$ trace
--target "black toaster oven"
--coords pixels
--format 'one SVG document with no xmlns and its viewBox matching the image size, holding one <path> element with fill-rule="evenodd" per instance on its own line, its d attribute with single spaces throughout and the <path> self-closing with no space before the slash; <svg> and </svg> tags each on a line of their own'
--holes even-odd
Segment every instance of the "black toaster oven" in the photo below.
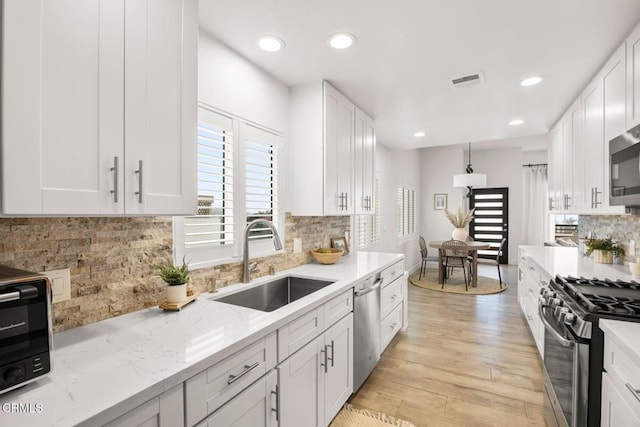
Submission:
<svg viewBox="0 0 640 427">
<path fill-rule="evenodd" d="M 52 341 L 51 308 L 51 287 L 49 279 L 41 274 L 0 266 L 0 394 L 11 390 L 33 381 L 51 371 L 50 356 Z"/>
</svg>

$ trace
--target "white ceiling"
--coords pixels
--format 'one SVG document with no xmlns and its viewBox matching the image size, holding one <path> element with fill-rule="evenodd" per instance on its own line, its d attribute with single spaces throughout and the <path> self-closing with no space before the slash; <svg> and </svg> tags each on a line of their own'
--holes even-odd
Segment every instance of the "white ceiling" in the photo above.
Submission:
<svg viewBox="0 0 640 427">
<path fill-rule="evenodd" d="M 546 133 L 640 19 L 640 0 L 326 0 L 200 0 L 200 25 L 212 35 L 289 86 L 327 79 L 376 120 L 378 141 L 389 148 L 404 149 L 482 141 L 502 140 Z M 354 33 L 358 40 L 354 47 L 340 52 L 330 48 L 325 43 L 330 34 L 343 31 Z M 263 52 L 256 45 L 257 37 L 265 34 L 275 35 L 285 41 L 287 47 L 276 53 Z M 450 79 L 482 71 L 485 81 L 483 85 L 453 88 Z M 541 85 L 525 88 L 518 84 L 524 78 L 537 73 L 546 77 Z M 507 125 L 515 117 L 526 122 L 517 128 Z M 413 133 L 419 130 L 427 131 L 427 137 L 415 138 Z"/>
</svg>

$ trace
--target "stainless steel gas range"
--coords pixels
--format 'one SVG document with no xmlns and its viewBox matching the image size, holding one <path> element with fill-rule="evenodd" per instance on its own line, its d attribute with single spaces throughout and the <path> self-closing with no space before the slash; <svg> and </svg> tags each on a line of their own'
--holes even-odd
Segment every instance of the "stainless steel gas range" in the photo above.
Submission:
<svg viewBox="0 0 640 427">
<path fill-rule="evenodd" d="M 600 319 L 612 319 L 626 321 L 640 322 L 640 283 L 630 282 L 555 276 L 549 283 L 549 288 L 541 291 L 538 306 L 539 313 L 546 330 L 544 352 L 544 364 L 546 377 L 545 388 L 549 396 L 559 425 L 568 425 L 573 427 L 600 426 L 601 383 L 602 379 L 604 336 L 598 325 Z"/>
</svg>

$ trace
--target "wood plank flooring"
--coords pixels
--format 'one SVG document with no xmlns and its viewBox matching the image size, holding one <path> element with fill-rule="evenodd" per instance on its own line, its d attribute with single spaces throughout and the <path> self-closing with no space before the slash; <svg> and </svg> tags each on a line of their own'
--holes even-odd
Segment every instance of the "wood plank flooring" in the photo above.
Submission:
<svg viewBox="0 0 640 427">
<path fill-rule="evenodd" d="M 542 363 L 517 300 L 517 266 L 503 266 L 503 275 L 510 288 L 501 294 L 481 296 L 456 295 L 425 290 L 409 284 L 409 329 L 397 335 L 383 354 L 379 364 L 359 391 L 349 401 L 356 407 L 369 409 L 407 420 L 419 426 L 546 426 L 544 406 Z M 497 278 L 496 267 L 479 266 L 479 274 Z"/>
</svg>

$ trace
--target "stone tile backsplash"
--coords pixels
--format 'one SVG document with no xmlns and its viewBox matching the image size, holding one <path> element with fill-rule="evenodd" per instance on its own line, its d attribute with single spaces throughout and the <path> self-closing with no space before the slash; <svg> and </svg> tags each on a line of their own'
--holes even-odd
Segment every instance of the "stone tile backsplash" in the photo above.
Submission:
<svg viewBox="0 0 640 427">
<path fill-rule="evenodd" d="M 639 249 L 640 241 L 640 216 L 636 215 L 580 215 L 578 223 L 578 237 L 585 238 L 590 231 L 593 237 L 598 238 L 605 238 L 610 237 L 615 241 L 620 242 L 628 252 L 629 241 L 633 239 L 636 243 L 636 254 L 640 255 Z"/>
<path fill-rule="evenodd" d="M 36 272 L 69 268 L 71 273 L 71 299 L 53 305 L 53 324 L 55 332 L 61 331 L 156 305 L 164 299 L 165 284 L 157 277 L 153 266 L 172 254 L 172 217 L 108 217 L 100 218 L 78 217 L 60 217 L 56 218 L 0 218 L 0 264 Z M 285 221 L 285 253 L 259 259 L 259 270 L 252 275 L 256 277 L 268 274 L 269 265 L 274 265 L 277 271 L 308 263 L 312 260 L 309 250 L 321 244 L 328 245 L 331 237 L 342 236 L 350 227 L 350 217 L 293 217 L 287 213 Z M 202 292 L 239 282 L 241 277 L 241 261 L 193 271 L 189 286 L 193 291 Z M 293 240 L 297 236 L 303 238 L 303 252 L 293 254 Z"/>
</svg>

